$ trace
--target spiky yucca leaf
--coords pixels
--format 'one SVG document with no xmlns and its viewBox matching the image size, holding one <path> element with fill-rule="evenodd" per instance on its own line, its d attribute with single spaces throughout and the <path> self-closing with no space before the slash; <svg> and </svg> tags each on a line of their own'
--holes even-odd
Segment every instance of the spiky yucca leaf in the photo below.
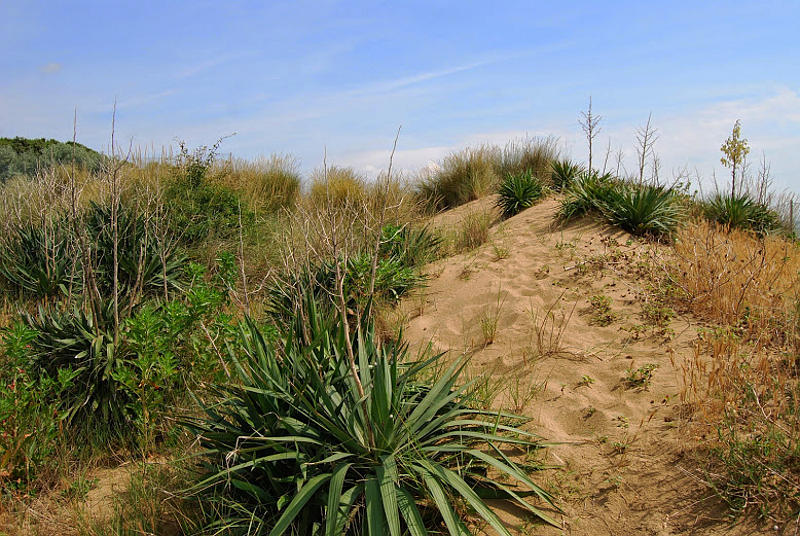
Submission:
<svg viewBox="0 0 800 536">
<path fill-rule="evenodd" d="M 499 188 L 499 197 L 497 204 L 506 218 L 513 216 L 525 209 L 530 207 L 543 196 L 543 189 L 541 184 L 537 178 L 529 171 L 527 172 L 514 175 L 509 175 L 504 179 Z"/>
<path fill-rule="evenodd" d="M 551 163 L 552 170 L 550 175 L 552 188 L 557 191 L 561 191 L 569 187 L 574 181 L 578 177 L 585 172 L 584 168 L 580 165 L 569 160 L 556 160 Z"/>
<path fill-rule="evenodd" d="M 755 201 L 748 194 L 734 195 L 718 193 L 702 204 L 703 212 L 707 219 L 736 229 L 752 230 L 759 234 L 763 234 L 776 230 L 780 227 L 780 220 L 778 214 L 763 204 Z"/>
<path fill-rule="evenodd" d="M 610 222 L 633 234 L 659 237 L 672 235 L 676 230 L 683 214 L 683 209 L 676 194 L 672 189 L 650 185 L 634 185 L 620 184 L 599 204 L 599 208 Z"/>
<path fill-rule="evenodd" d="M 67 294 L 69 286 L 78 284 L 80 268 L 76 262 L 74 252 L 70 251 L 70 238 L 67 224 L 48 222 L 38 225 L 29 224 L 17 227 L 10 235 L 0 242 L 0 275 L 8 285 L 26 294 L 38 298 Z"/>
<path fill-rule="evenodd" d="M 544 521 L 555 522 L 525 498 L 533 496 L 553 507 L 553 498 L 527 475 L 540 467 L 523 466 L 509 459 L 500 447 L 509 444 L 521 449 L 542 448 L 536 437 L 518 427 L 523 418 L 472 409 L 472 385 L 459 382 L 465 362 L 453 362 L 434 383 L 417 381 L 418 372 L 433 365 L 441 356 L 406 365 L 406 346 L 376 345 L 371 324 L 363 324 L 354 339 L 357 373 L 366 394 L 361 397 L 348 365 L 343 325 L 316 314 L 312 299 L 307 299 L 306 333 L 286 332 L 278 340 L 268 341 L 251 321 L 243 326 L 239 346 L 229 349 L 237 375 L 229 385 L 211 388 L 218 402 L 204 407 L 205 417 L 186 422 L 204 445 L 204 474 L 194 490 L 217 507 L 209 532 L 223 530 L 232 534 L 385 535 L 447 533 L 458 536 L 465 533 L 464 509 L 456 506 L 464 503 L 500 535 L 510 533 L 485 502 L 487 498 L 509 500 Z"/>
</svg>

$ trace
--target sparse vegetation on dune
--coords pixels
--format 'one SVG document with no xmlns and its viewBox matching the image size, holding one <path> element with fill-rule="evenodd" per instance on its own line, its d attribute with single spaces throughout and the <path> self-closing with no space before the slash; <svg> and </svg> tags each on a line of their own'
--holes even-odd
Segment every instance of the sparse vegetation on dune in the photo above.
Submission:
<svg viewBox="0 0 800 536">
<path fill-rule="evenodd" d="M 722 148 L 732 172 L 731 191 L 706 198 L 690 194 L 685 182 L 668 187 L 644 174 L 651 145 L 641 147 L 639 177 L 625 178 L 564 159 L 552 138 L 482 146 L 451 154 L 413 182 L 386 173 L 372 180 L 350 168 L 325 165 L 304 182 L 295 159 L 279 155 L 253 162 L 217 158 L 218 144 L 157 159 L 111 155 L 75 168 L 63 159 L 16 174 L 0 185 L 0 487 L 12 527 L 36 497 L 50 498 L 86 534 L 450 534 L 529 531 L 531 522 L 559 525 L 554 491 L 540 481 L 544 445 L 526 423 L 544 390 L 549 404 L 578 403 L 579 423 L 625 430 L 611 441 L 580 431 L 580 448 L 605 448 L 621 467 L 636 448 L 637 433 L 626 415 L 610 415 L 599 395 L 618 389 L 628 406 L 655 410 L 655 392 L 667 408 L 668 358 L 646 346 L 590 367 L 589 352 L 573 343 L 576 328 L 613 348 L 622 329 L 634 343 L 651 331 L 682 342 L 668 351 L 680 375 L 686 430 L 695 431 L 696 473 L 735 511 L 783 521 L 800 506 L 800 390 L 796 356 L 800 348 L 800 255 L 784 210 L 767 194 L 767 181 L 744 182 L 744 141 L 736 130 Z M 94 466 L 117 465 L 120 458 L 132 469 L 126 493 L 116 493 L 111 514 L 100 519 L 86 510 Z M 504 373 L 477 373 L 467 359 L 432 351 L 439 327 L 430 317 L 447 316 L 441 327 L 466 355 L 489 355 Z M 477 300 L 440 308 L 430 290 L 442 273 Z M 590 260 L 573 219 L 591 215 L 607 224 Z M 564 377 L 560 390 L 530 376 L 532 366 L 549 359 Z M 425 315 L 424 340 L 406 341 L 408 317 Z M 599 118 L 587 111 L 584 120 L 588 141 L 595 139 Z M 678 336 L 675 324 L 688 316 L 705 326 L 695 334 L 692 322 Z M 636 274 L 620 291 L 622 271 Z M 515 529 L 502 505 L 521 520 Z"/>
</svg>

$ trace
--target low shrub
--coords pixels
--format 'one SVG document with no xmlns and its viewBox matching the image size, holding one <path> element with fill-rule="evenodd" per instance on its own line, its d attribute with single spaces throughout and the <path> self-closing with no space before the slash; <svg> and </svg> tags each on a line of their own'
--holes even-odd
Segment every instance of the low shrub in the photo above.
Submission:
<svg viewBox="0 0 800 536">
<path fill-rule="evenodd" d="M 752 230 L 759 234 L 763 234 L 780 229 L 780 219 L 778 214 L 767 206 L 754 200 L 747 194 L 734 195 L 717 193 L 708 200 L 701 202 L 702 213 L 708 220 L 737 229 Z"/>
<path fill-rule="evenodd" d="M 213 508 L 211 530 L 225 530 L 232 533 L 309 534 L 423 534 L 439 530 L 455 535 L 468 533 L 462 503 L 500 534 L 510 534 L 486 501 L 491 498 L 511 501 L 535 517 L 556 524 L 523 497 L 532 495 L 552 506 L 552 497 L 527 476 L 539 466 L 519 465 L 502 452 L 502 444 L 529 451 L 541 447 L 535 437 L 519 428 L 522 418 L 471 409 L 475 396 L 469 383 L 459 385 L 464 362 L 455 362 L 432 384 L 417 381 L 418 372 L 435 364 L 441 356 L 408 365 L 406 346 L 376 343 L 371 324 L 363 324 L 351 341 L 355 351 L 356 383 L 347 356 L 347 333 L 340 323 L 323 322 L 311 305 L 305 332 L 287 331 L 274 340 L 264 336 L 250 321 L 243 326 L 239 345 L 230 348 L 230 359 L 236 363 L 236 381 L 211 388 L 217 403 L 203 407 L 204 417 L 186 421 L 203 446 L 203 475 L 194 489 Z"/>
<path fill-rule="evenodd" d="M 531 171 L 528 171 L 520 174 L 508 175 L 499 186 L 499 197 L 497 204 L 505 218 L 509 218 L 530 207 L 543 196 L 543 190 L 541 182 L 535 177 Z"/>
<path fill-rule="evenodd" d="M 211 236 L 226 237 L 231 235 L 239 228 L 239 224 L 248 225 L 253 222 L 254 217 L 246 202 L 241 199 L 234 190 L 212 179 L 210 175 L 213 171 L 216 147 L 209 149 L 202 147 L 190 154 L 182 145 L 178 166 L 174 169 L 177 176 L 173 177 L 164 194 L 164 203 L 168 210 L 172 236 L 177 237 L 183 245 L 192 246 L 207 240 Z"/>
</svg>

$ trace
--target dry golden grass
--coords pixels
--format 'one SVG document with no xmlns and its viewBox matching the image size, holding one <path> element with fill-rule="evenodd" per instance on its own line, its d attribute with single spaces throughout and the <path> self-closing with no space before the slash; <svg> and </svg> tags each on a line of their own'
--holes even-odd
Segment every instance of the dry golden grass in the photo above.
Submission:
<svg viewBox="0 0 800 536">
<path fill-rule="evenodd" d="M 749 231 L 729 231 L 710 223 L 695 221 L 680 231 L 675 245 L 673 265 L 666 267 L 666 281 L 677 289 L 672 298 L 685 310 L 710 323 L 711 327 L 700 330 L 693 344 L 693 354 L 677 364 L 682 372 L 681 398 L 691 413 L 691 422 L 706 456 L 702 476 L 734 512 L 751 512 L 776 521 L 784 520 L 800 506 L 800 379 L 797 356 L 800 345 L 798 314 L 798 292 L 800 285 L 800 251 L 797 244 L 776 236 L 759 237 Z"/>
<path fill-rule="evenodd" d="M 729 232 L 714 224 L 704 221 L 694 221 L 680 230 L 675 243 L 673 266 L 667 268 L 671 280 L 681 295 L 684 308 L 699 317 L 717 323 L 740 326 L 749 340 L 760 340 L 761 344 L 785 343 L 787 323 L 793 323 L 796 313 L 796 305 L 800 290 L 800 249 L 797 244 L 778 236 L 768 236 L 761 238 L 750 232 L 734 230 Z"/>
</svg>

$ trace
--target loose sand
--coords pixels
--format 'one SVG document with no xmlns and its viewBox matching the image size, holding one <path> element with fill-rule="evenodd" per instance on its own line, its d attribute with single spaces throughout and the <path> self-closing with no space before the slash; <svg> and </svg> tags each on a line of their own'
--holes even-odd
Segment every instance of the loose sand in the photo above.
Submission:
<svg viewBox="0 0 800 536">
<path fill-rule="evenodd" d="M 644 278 L 636 276 L 636 263 L 651 263 L 667 254 L 668 248 L 639 241 L 620 231 L 587 219 L 562 229 L 552 225 L 559 201 L 551 198 L 502 223 L 493 226 L 489 242 L 472 252 L 444 259 L 428 267 L 433 279 L 422 296 L 407 299 L 401 310 L 408 322 L 405 335 L 414 347 L 431 343 L 454 358 L 465 353 L 471 355 L 470 373 L 488 375 L 488 390 L 498 391 L 492 407 L 515 410 L 533 419 L 529 426 L 548 441 L 560 443 L 547 450 L 545 461 L 561 468 L 536 475 L 558 494 L 563 531 L 527 522 L 510 511 L 502 515 L 519 533 L 592 535 L 611 534 L 751 534 L 759 530 L 776 533 L 748 522 L 731 526 L 724 509 L 699 479 L 693 441 L 680 417 L 679 363 L 690 351 L 697 327 L 691 319 L 677 317 L 669 323 L 674 334 L 668 338 L 651 328 L 640 329 Z M 494 198 L 489 196 L 437 217 L 433 225 L 452 229 L 470 212 L 493 210 Z M 596 294 L 610 297 L 614 320 L 607 326 L 598 325 L 589 301 Z M 634 387 L 624 382 L 629 370 L 655 365 L 647 387 Z M 564 326 L 560 349 L 544 343 L 544 349 L 560 351 L 537 356 L 537 330 L 548 340 L 558 332 Z M 494 341 L 486 346 L 482 321 L 490 330 L 493 317 L 498 319 Z"/>
</svg>

